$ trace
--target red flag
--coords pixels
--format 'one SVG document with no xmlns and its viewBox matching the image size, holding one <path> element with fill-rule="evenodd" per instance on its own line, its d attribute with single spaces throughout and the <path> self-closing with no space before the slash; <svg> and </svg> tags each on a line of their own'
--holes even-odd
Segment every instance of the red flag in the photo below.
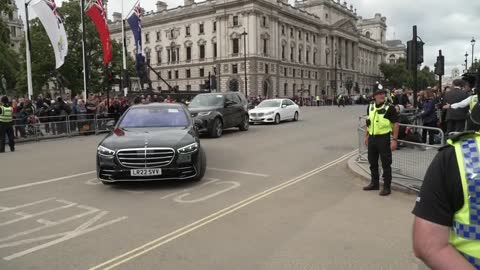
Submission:
<svg viewBox="0 0 480 270">
<path fill-rule="evenodd" d="M 109 29 L 107 24 L 105 11 L 102 0 L 93 0 L 91 5 L 86 11 L 86 13 L 90 18 L 95 25 L 99 34 L 103 49 L 104 57 L 104 64 L 106 67 L 111 60 L 112 58 L 112 46 L 110 38 Z"/>
</svg>

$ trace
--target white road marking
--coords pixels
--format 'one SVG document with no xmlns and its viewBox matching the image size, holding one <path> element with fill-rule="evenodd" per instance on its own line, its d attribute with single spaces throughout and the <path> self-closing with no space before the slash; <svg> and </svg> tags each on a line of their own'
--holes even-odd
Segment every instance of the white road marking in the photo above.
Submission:
<svg viewBox="0 0 480 270">
<path fill-rule="evenodd" d="M 224 189 L 211 194 L 210 195 L 206 195 L 200 198 L 191 200 L 185 200 L 184 198 L 192 194 L 188 192 L 177 196 L 173 200 L 179 203 L 195 203 L 207 200 L 219 195 L 239 187 L 240 183 L 233 181 L 220 181 L 213 184 L 216 184 L 214 185 L 230 184 L 231 186 Z"/>
<path fill-rule="evenodd" d="M 256 173 L 252 172 L 243 171 L 235 170 L 226 169 L 214 168 L 208 167 L 207 170 L 211 170 L 215 171 L 226 172 L 238 174 L 248 175 L 252 176 L 265 177 L 265 178 L 270 176 L 269 175 Z"/>
<path fill-rule="evenodd" d="M 4 188 L 0 188 L 0 192 L 4 192 L 14 190 L 31 187 L 33 186 L 50 183 L 77 177 L 86 175 L 94 173 L 96 173 L 96 171 L 91 171 L 89 172 L 81 173 L 67 176 L 51 179 L 35 182 L 25 184 L 14 186 Z"/>
<path fill-rule="evenodd" d="M 200 228 L 207 225 L 212 222 L 239 210 L 257 201 L 297 183 L 304 181 L 317 174 L 346 160 L 357 153 L 358 149 L 311 171 L 273 187 L 223 209 L 172 232 L 125 253 L 89 269 L 92 270 L 102 269 L 107 270 L 114 268 L 161 246 Z"/>
<path fill-rule="evenodd" d="M 0 222 L 0 226 L 2 226 L 10 224 L 24 220 L 29 219 L 33 217 L 40 216 L 49 213 L 57 211 L 63 209 L 69 208 L 73 206 L 77 205 L 77 203 L 56 200 L 57 202 L 65 204 L 63 206 L 57 207 L 31 214 L 19 212 L 15 214 L 22 216 L 21 217 L 14 219 L 1 223 Z"/>
<path fill-rule="evenodd" d="M 53 200 L 56 198 L 54 197 L 50 198 L 49 198 L 33 202 L 21 205 L 20 205 L 13 207 L 0 207 L 3 209 L 0 212 L 5 212 L 19 209 L 30 206 L 42 203 L 48 201 Z"/>
<path fill-rule="evenodd" d="M 102 183 L 96 178 L 92 178 L 94 179 L 90 179 L 86 181 L 85 180 L 85 184 L 90 185 L 98 185 Z"/>
<path fill-rule="evenodd" d="M 173 192 L 166 195 L 160 198 L 161 199 L 163 200 L 176 195 L 180 193 L 188 191 L 194 189 L 192 188 L 187 188 L 182 190 Z M 196 188 L 201 187 L 213 181 L 213 182 L 218 181 L 218 179 L 208 178 L 204 178 L 204 182 L 201 184 L 197 186 L 195 186 Z"/>
</svg>

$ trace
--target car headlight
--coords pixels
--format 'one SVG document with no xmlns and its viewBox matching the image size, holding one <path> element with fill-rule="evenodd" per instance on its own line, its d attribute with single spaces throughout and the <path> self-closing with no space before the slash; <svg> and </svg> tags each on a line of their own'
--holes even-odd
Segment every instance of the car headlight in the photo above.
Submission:
<svg viewBox="0 0 480 270">
<path fill-rule="evenodd" d="M 265 115 L 270 115 L 274 114 L 274 111 L 269 112 L 265 113 Z"/>
<path fill-rule="evenodd" d="M 207 112 L 200 112 L 199 111 L 198 116 L 207 116 L 211 114 L 213 112 L 209 111 Z"/>
<path fill-rule="evenodd" d="M 110 149 L 103 146 L 99 146 L 97 149 L 97 153 L 101 156 L 111 158 L 115 155 L 115 151 Z"/>
<path fill-rule="evenodd" d="M 190 144 L 186 146 L 182 147 L 177 150 L 180 154 L 185 154 L 192 153 L 198 150 L 199 146 L 197 142 Z"/>
</svg>

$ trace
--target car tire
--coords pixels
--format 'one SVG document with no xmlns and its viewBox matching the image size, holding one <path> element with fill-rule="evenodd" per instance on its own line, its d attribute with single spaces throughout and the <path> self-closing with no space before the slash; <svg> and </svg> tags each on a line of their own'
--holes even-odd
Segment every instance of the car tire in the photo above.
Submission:
<svg viewBox="0 0 480 270">
<path fill-rule="evenodd" d="M 249 117 L 247 114 L 244 118 L 244 119 L 240 125 L 238 127 L 240 131 L 248 131 L 250 123 L 249 121 Z"/>
<path fill-rule="evenodd" d="M 209 133 L 210 137 L 214 138 L 218 138 L 222 136 L 223 132 L 223 123 L 220 118 L 215 118 L 211 129 Z"/>
<path fill-rule="evenodd" d="M 196 182 L 202 180 L 206 172 L 207 163 L 205 151 L 200 146 L 199 153 L 199 158 L 198 156 L 197 164 L 195 164 L 196 169 L 198 172 L 197 174 L 192 180 Z"/>
<path fill-rule="evenodd" d="M 276 125 L 280 124 L 281 121 L 280 116 L 281 115 L 277 114 L 275 115 L 274 124 Z"/>
<path fill-rule="evenodd" d="M 293 121 L 298 121 L 299 119 L 299 113 L 298 112 L 299 111 L 295 112 L 294 116 Z"/>
</svg>

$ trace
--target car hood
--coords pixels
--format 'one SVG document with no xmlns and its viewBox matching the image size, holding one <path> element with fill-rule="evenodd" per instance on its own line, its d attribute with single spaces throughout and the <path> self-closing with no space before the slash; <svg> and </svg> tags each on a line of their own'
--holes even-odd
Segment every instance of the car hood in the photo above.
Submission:
<svg viewBox="0 0 480 270">
<path fill-rule="evenodd" d="M 187 145 L 197 141 L 194 130 L 191 128 L 130 128 L 126 129 L 118 129 L 107 136 L 100 144 L 101 145 L 110 149 L 114 150 L 130 148 L 157 147 L 170 147 L 176 149 L 185 145 Z"/>
<path fill-rule="evenodd" d="M 264 108 L 255 108 L 249 111 L 251 113 L 265 113 L 275 111 L 279 109 L 278 107 L 268 107 Z"/>
<path fill-rule="evenodd" d="M 190 108 L 189 106 L 188 110 L 192 113 L 206 112 L 211 111 L 216 111 L 220 109 L 221 109 L 221 107 L 215 106 L 211 107 L 202 107 Z"/>
</svg>

